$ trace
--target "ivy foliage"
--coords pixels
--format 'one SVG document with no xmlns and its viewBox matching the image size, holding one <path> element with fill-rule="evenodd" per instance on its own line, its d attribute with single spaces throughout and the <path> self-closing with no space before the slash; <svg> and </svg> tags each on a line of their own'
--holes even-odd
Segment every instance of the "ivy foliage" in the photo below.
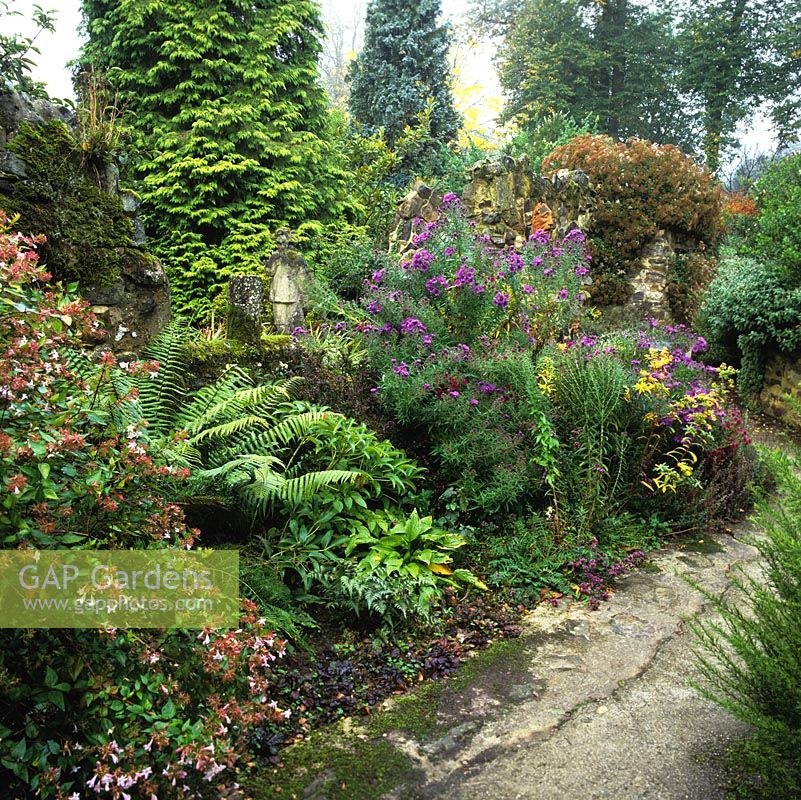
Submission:
<svg viewBox="0 0 801 800">
<path fill-rule="evenodd" d="M 413 125 L 430 100 L 432 101 L 431 132 L 434 139 L 446 141 L 455 138 L 461 120 L 454 107 L 449 82 L 447 55 L 450 42 L 448 29 L 438 23 L 441 11 L 440 0 L 372 0 L 367 10 L 364 47 L 348 72 L 351 85 L 349 112 L 372 133 L 384 129 L 389 144 L 393 145 L 407 126 Z"/>
<path fill-rule="evenodd" d="M 557 148 L 543 160 L 543 171 L 551 174 L 562 168 L 583 170 L 589 175 L 595 187 L 592 223 L 587 231 L 596 279 L 594 295 L 597 302 L 623 302 L 626 298 L 621 277 L 637 264 L 643 243 L 655 236 L 660 229 L 670 230 L 709 245 L 716 241 L 720 232 L 721 190 L 711 174 L 673 145 L 660 146 L 647 141 L 632 139 L 624 143 L 614 141 L 611 137 L 585 135 Z"/>
<path fill-rule="evenodd" d="M 308 0 L 286 3 L 273 0 L 176 0 L 168 4 L 157 0 L 83 0 L 83 10 L 88 37 L 82 60 L 96 69 L 106 69 L 123 105 L 135 148 L 141 156 L 132 166 L 143 201 L 142 216 L 170 275 L 176 309 L 202 317 L 233 268 L 240 273 L 256 269 L 272 245 L 271 231 L 285 223 L 306 233 L 343 210 L 343 168 L 330 140 L 325 95 L 319 84 L 317 69 L 321 32 L 318 4 Z"/>
</svg>

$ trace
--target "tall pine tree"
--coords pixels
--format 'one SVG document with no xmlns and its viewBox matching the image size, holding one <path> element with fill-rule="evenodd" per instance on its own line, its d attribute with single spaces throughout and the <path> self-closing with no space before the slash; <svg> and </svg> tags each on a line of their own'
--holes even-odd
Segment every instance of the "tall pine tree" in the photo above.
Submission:
<svg viewBox="0 0 801 800">
<path fill-rule="evenodd" d="M 350 114 L 371 133 L 383 127 L 390 145 L 396 141 L 406 125 L 413 124 L 431 98 L 433 102 L 430 133 L 436 140 L 445 141 L 454 138 L 460 125 L 460 118 L 454 107 L 449 81 L 447 58 L 449 43 L 448 28 L 439 24 L 440 0 L 372 0 L 367 10 L 364 46 L 350 68 L 351 89 L 349 103 Z"/>
<path fill-rule="evenodd" d="M 682 67 L 682 87 L 701 118 L 704 132 L 704 150 L 708 165 L 715 171 L 728 144 L 732 144 L 737 125 L 759 106 L 767 101 L 769 113 L 781 143 L 797 137 L 801 119 L 801 0 L 788 0 L 778 3 L 767 0 L 696 0 L 686 4 L 681 16 L 679 41 Z"/>
<path fill-rule="evenodd" d="M 231 271 L 255 269 L 271 244 L 271 232 L 281 224 L 304 227 L 340 209 L 342 177 L 334 149 L 328 142 L 326 101 L 316 73 L 322 27 L 316 2 L 308 0 L 82 0 L 88 40 L 83 53 L 84 63 L 105 70 L 119 94 L 136 148 L 143 156 L 136 167 L 147 230 L 155 239 L 155 251 L 165 260 L 178 309 L 203 314 Z"/>
<path fill-rule="evenodd" d="M 617 140 L 633 136 L 690 147 L 694 139 L 693 119 L 685 113 L 675 87 L 678 65 L 671 17 L 635 0 L 526 0 L 513 8 L 507 0 L 479 3 L 475 13 L 478 23 L 505 32 L 505 40 L 497 59 L 500 80 L 508 101 L 502 118 L 515 121 L 523 127 L 535 127 L 543 118 L 557 111 L 578 119 L 597 115 L 600 129 Z"/>
</svg>

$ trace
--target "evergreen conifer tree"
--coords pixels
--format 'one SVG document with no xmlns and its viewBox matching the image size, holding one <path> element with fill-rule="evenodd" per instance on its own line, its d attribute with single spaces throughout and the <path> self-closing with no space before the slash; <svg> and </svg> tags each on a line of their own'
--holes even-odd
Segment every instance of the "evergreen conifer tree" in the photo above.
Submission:
<svg viewBox="0 0 801 800">
<path fill-rule="evenodd" d="M 146 227 L 155 240 L 154 250 L 165 260 L 178 309 L 203 315 L 230 271 L 255 269 L 271 244 L 270 234 L 280 223 L 302 228 L 341 210 L 343 177 L 335 151 L 328 140 L 326 101 L 316 73 L 321 33 L 318 5 L 310 0 L 83 0 L 85 24 L 89 37 L 82 60 L 96 69 L 105 69 L 120 98 L 136 151 L 142 156 L 134 171 L 138 178 Z"/>
<path fill-rule="evenodd" d="M 689 147 L 697 140 L 694 122 L 685 110 L 676 90 L 677 57 L 672 17 L 637 0 L 527 0 L 513 5 L 506 0 L 495 0 L 477 11 L 477 23 L 505 32 L 505 41 L 496 58 L 500 81 L 508 100 L 501 119 L 516 122 L 525 129 L 533 129 L 552 113 L 566 114 L 578 120 L 598 116 L 600 130 L 618 140 L 632 136 Z"/>
<path fill-rule="evenodd" d="M 364 46 L 349 70 L 351 88 L 349 106 L 352 116 L 371 133 L 383 127 L 389 144 L 396 142 L 406 125 L 413 125 L 429 100 L 433 100 L 430 133 L 435 140 L 446 141 L 455 137 L 461 121 L 454 107 L 450 86 L 447 59 L 449 37 L 448 28 L 439 24 L 440 0 L 372 0 L 367 10 Z"/>
</svg>

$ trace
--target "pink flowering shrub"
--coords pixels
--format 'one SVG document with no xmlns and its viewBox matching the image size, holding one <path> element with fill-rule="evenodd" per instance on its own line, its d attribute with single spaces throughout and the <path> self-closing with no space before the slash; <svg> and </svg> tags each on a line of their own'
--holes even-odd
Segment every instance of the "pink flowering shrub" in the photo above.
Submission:
<svg viewBox="0 0 801 800">
<path fill-rule="evenodd" d="M 115 798 L 217 798 L 220 784 L 233 784 L 233 769 L 248 753 L 249 736 L 253 728 L 281 721 L 285 715 L 269 697 L 270 676 L 275 661 L 284 655 L 285 645 L 268 630 L 253 603 L 244 600 L 240 628 L 230 631 L 115 631 L 15 630 L 2 633 L 0 659 L 0 781 L 16 796 L 27 796 L 26 791 L 45 798 Z"/>
<path fill-rule="evenodd" d="M 40 241 L 9 232 L 10 222 L 0 211 L 0 484 L 4 489 L 0 503 L 0 536 L 6 547 L 147 547 L 157 543 L 191 543 L 194 533 L 186 528 L 180 508 L 165 501 L 165 484 L 185 478 L 187 472 L 156 463 L 144 443 L 144 430 L 135 426 L 117 426 L 117 410 L 136 398 L 129 392 L 123 392 L 110 404 L 108 399 L 120 374 L 112 354 L 104 353 L 96 365 L 81 348 L 82 341 L 96 333 L 100 326 L 86 303 L 49 284 L 50 275 L 39 264 L 35 247 Z M 132 364 L 128 370 L 153 369 L 153 365 Z"/>
<path fill-rule="evenodd" d="M 88 798 L 218 797 L 220 783 L 232 783 L 231 769 L 246 753 L 250 728 L 280 719 L 282 713 L 268 697 L 270 670 L 285 648 L 265 626 L 254 605 L 246 601 L 238 630 L 197 635 L 184 631 L 7 630 L 0 633 L 0 785 L 13 797 Z M 80 348 L 99 326 L 85 304 L 49 281 L 50 276 L 38 263 L 36 246 L 42 240 L 11 233 L 11 221 L 0 212 L 0 485 L 0 534 L 4 548 L 143 548 L 190 547 L 197 532 L 187 528 L 181 508 L 172 502 L 189 470 L 169 467 L 158 453 L 150 452 L 143 429 L 128 423 L 124 405 L 136 399 L 111 353 L 94 360 Z M 157 370 L 156 364 L 133 364 L 127 370 Z"/>
</svg>

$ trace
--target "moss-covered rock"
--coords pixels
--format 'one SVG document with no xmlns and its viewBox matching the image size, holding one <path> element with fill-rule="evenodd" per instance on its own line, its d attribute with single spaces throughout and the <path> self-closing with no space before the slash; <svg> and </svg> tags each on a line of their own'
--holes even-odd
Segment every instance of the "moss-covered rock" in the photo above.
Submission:
<svg viewBox="0 0 801 800">
<path fill-rule="evenodd" d="M 62 121 L 52 120 L 35 127 L 27 124 L 7 144 L 8 149 L 24 162 L 26 178 L 11 184 L 0 196 L 0 207 L 8 213 L 21 215 L 18 227 L 25 233 L 44 234 L 48 241 L 39 248 L 42 259 L 56 280 L 77 281 L 84 286 L 111 286 L 120 276 L 122 254 L 129 253 L 133 230 L 132 222 L 125 212 L 118 196 L 102 191 L 87 174 L 82 155 L 68 127 Z"/>
</svg>

